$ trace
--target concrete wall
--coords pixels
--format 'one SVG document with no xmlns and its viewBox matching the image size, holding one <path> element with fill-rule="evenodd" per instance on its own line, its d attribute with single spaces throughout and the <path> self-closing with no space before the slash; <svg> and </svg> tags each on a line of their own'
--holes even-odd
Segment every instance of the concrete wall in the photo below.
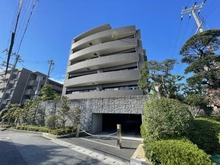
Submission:
<svg viewBox="0 0 220 165">
<path fill-rule="evenodd" d="M 92 126 L 91 133 L 95 133 L 103 131 L 102 130 L 103 121 L 102 123 L 103 120 L 103 114 L 99 114 L 93 113 L 92 116 Z"/>
</svg>

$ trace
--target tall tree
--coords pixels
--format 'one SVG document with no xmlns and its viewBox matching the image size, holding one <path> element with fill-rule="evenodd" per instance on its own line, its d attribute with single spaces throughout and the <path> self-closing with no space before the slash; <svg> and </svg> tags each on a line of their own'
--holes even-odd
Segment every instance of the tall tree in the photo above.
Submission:
<svg viewBox="0 0 220 165">
<path fill-rule="evenodd" d="M 152 93 L 156 93 L 159 97 L 175 98 L 178 94 L 178 92 L 182 85 L 181 83 L 176 83 L 181 80 L 182 80 L 183 76 L 173 75 L 172 76 L 171 71 L 176 63 L 176 60 L 172 59 L 167 59 L 161 62 L 159 62 L 154 60 L 148 61 L 146 61 L 143 65 L 141 69 L 141 78 L 138 83 L 138 86 L 142 89 L 143 89 L 149 93 L 154 92 Z"/>
<path fill-rule="evenodd" d="M 68 98 L 64 96 L 63 98 L 62 96 L 61 105 L 57 112 L 59 116 L 59 118 L 60 118 L 62 123 L 62 127 L 65 128 L 65 124 L 67 120 L 67 117 L 69 113 L 70 109 Z"/>
<path fill-rule="evenodd" d="M 49 100 L 56 100 L 60 99 L 60 98 L 52 88 L 52 86 L 48 84 L 46 84 L 41 88 L 40 95 L 40 100 L 44 101 Z"/>
<path fill-rule="evenodd" d="M 187 81 L 190 86 L 199 87 L 202 92 L 205 93 L 208 98 L 209 98 L 210 102 L 209 104 L 213 104 L 219 107 L 220 105 L 220 56 L 215 53 L 216 52 L 220 49 L 220 29 L 212 29 L 197 34 L 188 39 L 181 49 L 180 53 L 183 57 L 181 62 L 186 63 L 190 65 L 185 69 L 185 73 L 193 73 L 193 75 L 187 79 Z"/>
</svg>

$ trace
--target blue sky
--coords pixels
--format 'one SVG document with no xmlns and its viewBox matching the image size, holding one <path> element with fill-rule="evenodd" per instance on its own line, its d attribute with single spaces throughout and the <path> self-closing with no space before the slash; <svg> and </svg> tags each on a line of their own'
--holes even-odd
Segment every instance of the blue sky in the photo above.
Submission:
<svg viewBox="0 0 220 165">
<path fill-rule="evenodd" d="M 52 59 L 55 63 L 54 68 L 49 76 L 58 81 L 63 81 L 66 70 L 67 61 L 69 56 L 70 45 L 72 39 L 83 32 L 100 25 L 108 23 L 114 28 L 131 25 L 136 25 L 136 28 L 141 30 L 143 47 L 146 49 L 148 60 L 154 60 L 161 61 L 170 58 L 174 58 L 180 61 L 181 57 L 179 53 L 181 46 L 187 39 L 195 33 L 196 29 L 194 18 L 189 19 L 187 13 L 181 22 L 180 18 L 182 9 L 186 6 L 191 7 L 195 1 L 189 0 L 178 0 L 158 1 L 136 0 L 48 0 L 40 0 L 37 6 L 24 37 L 19 53 L 23 62 L 18 63 L 17 67 L 24 67 L 30 70 L 37 71 L 47 74 L 49 66 L 47 61 Z M 10 36 L 12 25 L 18 4 L 20 0 L 0 0 L 0 52 L 9 47 Z M 220 11 L 220 4 L 219 0 L 207 0 L 200 14 L 204 19 L 206 24 L 204 26 L 205 29 L 214 28 L 220 28 L 220 23 L 219 19 Z M 18 45 L 29 15 L 28 4 L 29 0 L 24 0 L 23 6 L 14 47 L 13 52 L 18 51 Z M 182 74 L 185 66 L 186 65 L 180 64 L 175 67 L 174 74 Z M 1 53 L 0 64 L 6 59 L 7 53 Z M 198 0 L 196 4 L 201 4 L 203 0 Z M 14 57 L 11 61 L 13 64 Z M 1 65 L 0 67 L 4 69 Z"/>
</svg>

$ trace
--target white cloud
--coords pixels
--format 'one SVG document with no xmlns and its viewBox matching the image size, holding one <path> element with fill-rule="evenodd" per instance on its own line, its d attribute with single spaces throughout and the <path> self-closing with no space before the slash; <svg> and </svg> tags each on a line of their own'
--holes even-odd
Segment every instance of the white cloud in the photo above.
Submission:
<svg viewBox="0 0 220 165">
<path fill-rule="evenodd" d="M 59 83 L 64 84 L 64 78 L 59 78 L 61 79 L 55 78 L 50 78 L 50 79 Z"/>
</svg>

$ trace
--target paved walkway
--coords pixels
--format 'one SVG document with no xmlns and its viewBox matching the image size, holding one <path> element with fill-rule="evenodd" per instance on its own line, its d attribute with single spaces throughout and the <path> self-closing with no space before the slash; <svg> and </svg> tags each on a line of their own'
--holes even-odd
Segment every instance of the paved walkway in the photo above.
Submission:
<svg viewBox="0 0 220 165">
<path fill-rule="evenodd" d="M 137 139 L 134 140 L 122 139 L 122 145 L 121 149 L 116 146 L 117 145 L 117 141 L 116 138 L 102 138 L 87 136 L 88 137 L 83 137 L 77 138 L 73 137 L 69 138 L 59 138 L 59 139 L 69 143 L 83 147 L 89 149 L 98 153 L 111 156 L 112 158 L 119 159 L 127 163 L 128 164 L 130 163 L 130 159 L 133 154 L 137 148 L 140 143 L 141 143 L 141 139 L 137 140 Z"/>
</svg>

